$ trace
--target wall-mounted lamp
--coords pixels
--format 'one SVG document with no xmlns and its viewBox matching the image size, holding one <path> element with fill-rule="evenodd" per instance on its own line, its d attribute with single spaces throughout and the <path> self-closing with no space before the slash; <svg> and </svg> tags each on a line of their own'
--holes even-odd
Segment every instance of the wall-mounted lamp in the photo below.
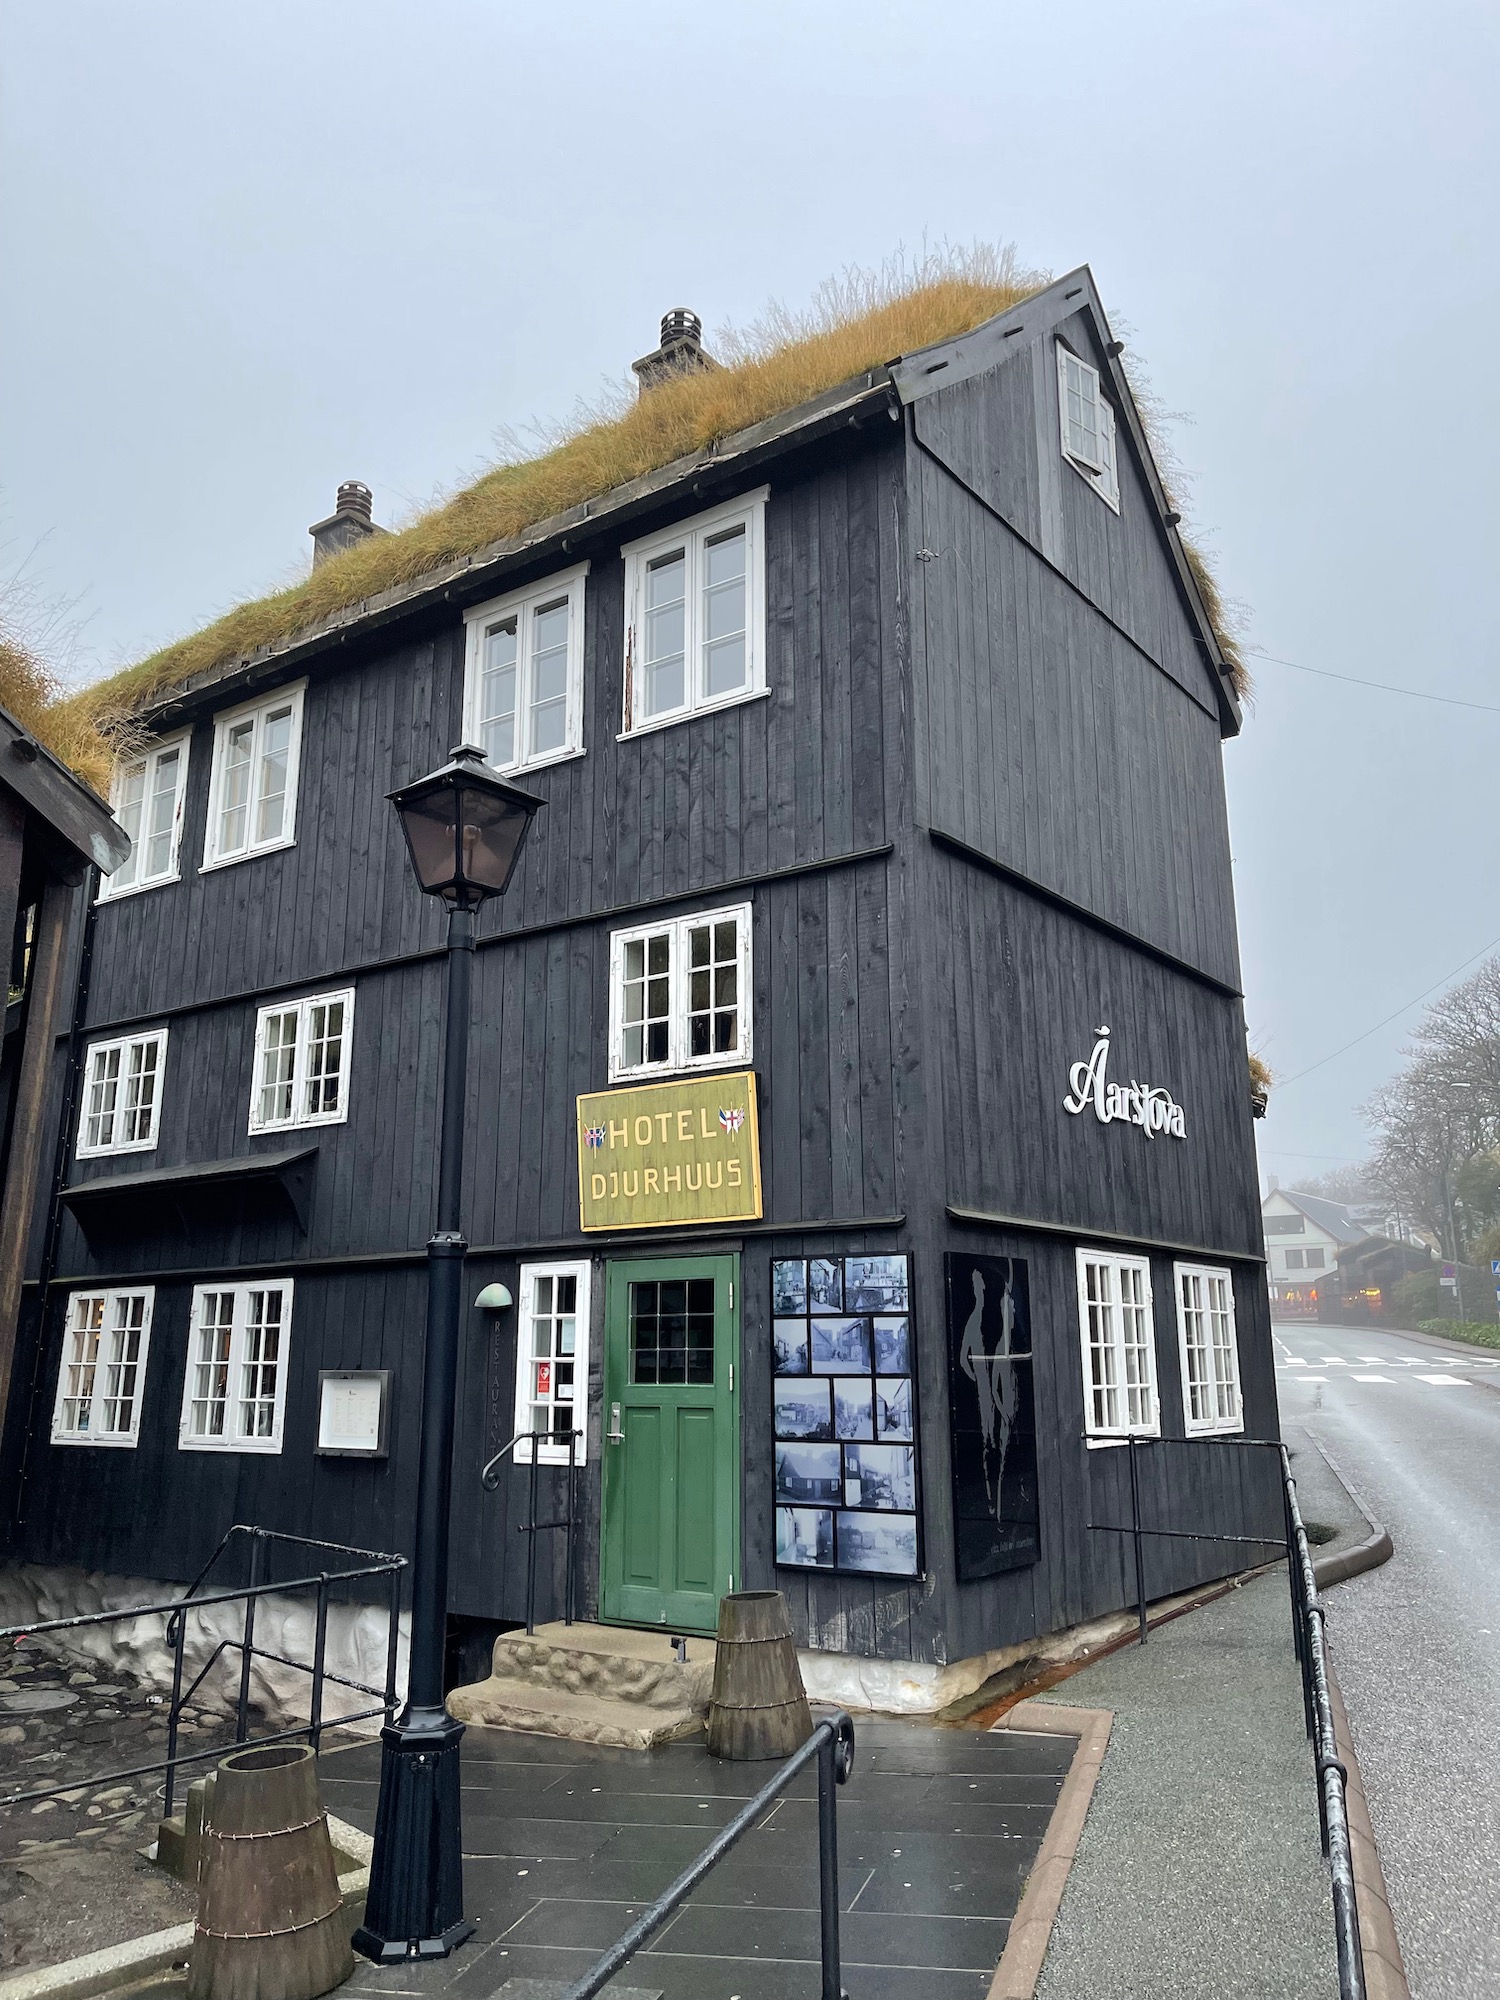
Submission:
<svg viewBox="0 0 1500 2000">
<path fill-rule="evenodd" d="M 499 1311 L 510 1307 L 513 1302 L 511 1293 L 504 1284 L 496 1282 L 485 1286 L 477 1296 L 474 1302 L 476 1308 L 494 1311 Z"/>
</svg>

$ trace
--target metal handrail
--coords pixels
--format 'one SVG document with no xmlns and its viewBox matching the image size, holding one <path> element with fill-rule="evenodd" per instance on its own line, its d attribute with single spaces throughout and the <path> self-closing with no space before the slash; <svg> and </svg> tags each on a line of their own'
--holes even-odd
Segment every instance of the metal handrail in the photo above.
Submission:
<svg viewBox="0 0 1500 2000">
<path fill-rule="evenodd" d="M 1338 1755 L 1326 1645 L 1326 1622 L 1287 1447 L 1282 1439 L 1131 1437 L 1119 1441 L 1129 1446 L 1132 1523 L 1087 1523 L 1089 1529 L 1132 1535 L 1134 1543 L 1140 1644 L 1146 1644 L 1147 1614 L 1141 1539 L 1144 1535 L 1281 1549 L 1287 1558 L 1294 1644 L 1302 1686 L 1306 1733 L 1313 1746 L 1322 1848 L 1331 1876 L 1339 2000 L 1367 2000 L 1347 1804 L 1347 1769 Z M 1284 1527 L 1282 1538 L 1244 1536 L 1142 1526 L 1136 1458 L 1137 1446 L 1201 1444 L 1276 1451 L 1281 1469 Z"/>
<path fill-rule="evenodd" d="M 336 1718 L 342 1724 L 395 1714 L 401 1572 L 408 1568 L 407 1558 L 235 1523 L 182 1597 L 0 1629 L 0 1644 L 143 1617 L 163 1616 L 163 1638 L 174 1654 L 166 1757 L 123 1770 L 67 1779 L 52 1785 L 0 1798 L 0 1809 L 42 1801 L 86 1785 L 90 1788 L 165 1770 L 163 1818 L 171 1818 L 178 1768 L 223 1755 L 224 1745 L 182 1753 L 178 1744 L 181 1713 L 225 1652 L 239 1650 L 242 1664 L 236 1710 L 236 1747 L 277 1743 L 304 1736 L 317 1748 L 323 1731 L 322 1706 L 326 1681 L 379 1699 L 379 1705 Z M 332 1586 L 381 1575 L 390 1576 L 386 1672 L 384 1689 L 329 1672 L 325 1663 L 329 1593 Z M 311 1675 L 309 1723 L 255 1737 L 249 1735 L 249 1701 L 252 1663 L 257 1657 Z M 313 1661 L 298 1661 L 254 1644 L 255 1610 L 262 1595 L 317 1590 Z M 221 1639 L 185 1691 L 183 1685 L 188 1612 L 240 1602 L 245 1606 L 241 1637 Z M 260 1573 L 266 1545 L 273 1542 L 368 1558 L 363 1564 L 278 1582 L 262 1580 Z M 236 1534 L 251 1537 L 250 1582 L 243 1587 L 196 1594 Z"/>
<path fill-rule="evenodd" d="M 560 1442 L 564 1434 L 549 1428 L 515 1433 L 488 1461 L 479 1476 L 484 1490 L 494 1493 L 500 1485 L 499 1464 L 522 1442 L 532 1443 L 528 1489 L 528 1518 L 516 1531 L 528 1536 L 525 1630 L 529 1637 L 535 1633 L 534 1610 L 536 1574 L 536 1535 L 562 1529 L 565 1533 L 564 1625 L 572 1626 L 574 1605 L 575 1534 L 577 1446 L 584 1433 L 576 1427 L 565 1434 L 568 1442 L 566 1512 L 562 1518 L 540 1522 L 537 1518 L 537 1483 L 541 1443 Z"/>
<path fill-rule="evenodd" d="M 811 1736 L 675 1881 L 662 1893 L 583 1976 L 565 1989 L 561 2000 L 592 2000 L 667 1921 L 685 1899 L 752 1827 L 766 1808 L 812 1760 L 817 1759 L 819 1779 L 818 1808 L 822 2000 L 847 2000 L 841 1981 L 838 1894 L 836 1787 L 848 1781 L 853 1761 L 854 1731 L 850 1715 L 840 1710 L 816 1724 Z"/>
</svg>

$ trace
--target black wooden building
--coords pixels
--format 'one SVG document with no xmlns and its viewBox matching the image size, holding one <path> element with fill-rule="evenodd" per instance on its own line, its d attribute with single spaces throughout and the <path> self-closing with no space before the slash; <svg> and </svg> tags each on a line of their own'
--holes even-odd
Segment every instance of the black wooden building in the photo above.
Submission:
<svg viewBox="0 0 1500 2000">
<path fill-rule="evenodd" d="M 55 1115 L 70 1117 L 59 1230 L 38 1214 L 29 1273 L 33 1346 L 7 1414 L 5 1511 L 15 1557 L 174 1580 L 190 1576 L 234 1519 L 386 1549 L 411 1544 L 426 1238 L 434 1206 L 442 915 L 417 895 L 387 796 L 470 738 L 544 800 L 510 894 L 481 914 L 472 1021 L 466 1206 L 471 1298 L 499 1284 L 514 1303 L 467 1314 L 454 1500 L 453 1614 L 509 1622 L 523 1616 L 525 1463 L 485 1494 L 481 1466 L 532 1419 L 584 1430 L 579 1610 L 610 1620 L 704 1630 L 724 1589 L 780 1585 L 810 1646 L 926 1664 L 967 1658 L 1122 1606 L 1134 1593 L 1123 1520 L 1129 1434 L 1170 1440 L 1139 1455 L 1150 1521 L 1245 1535 L 1277 1520 L 1275 1467 L 1232 1440 L 1275 1436 L 1276 1418 L 1221 757 L 1240 710 L 1090 276 L 1081 270 L 967 335 L 903 359 L 162 699 L 116 799 L 136 852 L 89 918 L 81 1032 L 56 1048 Z M 679 1113 L 713 1176 L 717 1141 L 759 1145 L 733 1220 L 685 1220 L 666 1165 L 657 1206 L 586 1229 L 588 1204 L 641 1124 L 667 1138 Z M 1243 1566 L 1234 1544 L 1156 1540 L 1147 1553 L 1152 1594 Z M 556 1611 L 561 1558 L 553 1549 L 538 1612 Z"/>
</svg>

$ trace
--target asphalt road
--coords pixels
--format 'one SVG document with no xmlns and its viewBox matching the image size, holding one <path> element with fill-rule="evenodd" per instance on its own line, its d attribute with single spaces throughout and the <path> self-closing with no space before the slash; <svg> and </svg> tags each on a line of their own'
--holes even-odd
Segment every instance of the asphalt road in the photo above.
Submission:
<svg viewBox="0 0 1500 2000">
<path fill-rule="evenodd" d="M 1500 1352 L 1364 1328 L 1281 1323 L 1275 1330 L 1280 1404 L 1288 1429 L 1303 1425 L 1394 1538 L 1395 1557 L 1381 1568 L 1333 1589 L 1328 1595 L 1330 1639 L 1353 1730 L 1414 2000 L 1473 2000 L 1500 1994 L 1500 1585 Z"/>
</svg>

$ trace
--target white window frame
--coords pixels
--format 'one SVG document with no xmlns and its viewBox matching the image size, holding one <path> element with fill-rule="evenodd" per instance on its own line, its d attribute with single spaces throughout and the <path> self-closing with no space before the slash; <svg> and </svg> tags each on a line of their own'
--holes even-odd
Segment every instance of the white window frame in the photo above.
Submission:
<svg viewBox="0 0 1500 2000">
<path fill-rule="evenodd" d="M 192 1296 L 178 1440 L 179 1450 L 281 1454 L 293 1311 L 294 1280 L 274 1277 L 270 1279 L 195 1286 Z M 229 1428 L 230 1408 L 243 1405 L 244 1370 L 253 1365 L 247 1357 L 251 1295 L 279 1291 L 282 1296 L 271 1433 L 260 1437 Z M 229 1350 L 224 1366 L 226 1379 L 224 1434 L 195 1434 L 192 1429 L 195 1377 L 198 1360 L 202 1301 L 209 1294 L 232 1297 Z"/>
<path fill-rule="evenodd" d="M 1188 1435 L 1242 1434 L 1244 1422 L 1233 1277 L 1229 1268 L 1177 1262 L 1173 1272 L 1179 1344 L 1184 1421 Z M 1201 1351 L 1208 1365 L 1204 1385 L 1213 1403 L 1212 1416 L 1194 1415 L 1190 1350 L 1190 1315 L 1205 1321 Z M 1228 1348 L 1214 1338 L 1213 1316 L 1220 1312 L 1227 1318 Z M 1191 1307 L 1185 1295 L 1191 1285 L 1198 1295 Z M 1219 1408 L 1226 1398 L 1229 1406 L 1226 1414 Z M 1218 1287 L 1220 1304 L 1212 1296 Z M 1222 1365 L 1227 1351 L 1228 1369 Z"/>
<path fill-rule="evenodd" d="M 540 1279 L 574 1278 L 577 1284 L 574 1319 L 573 1388 L 574 1424 L 580 1434 L 576 1441 L 575 1465 L 584 1465 L 587 1455 L 588 1381 L 592 1266 L 589 1260 L 522 1264 L 518 1276 L 517 1334 L 513 1430 L 518 1437 L 533 1430 L 531 1385 L 531 1370 L 536 1360 L 549 1359 L 556 1367 L 557 1352 L 543 1358 L 533 1353 L 535 1281 Z M 536 1453 L 538 1464 L 568 1464 L 567 1446 L 554 1442 L 543 1442 Z M 515 1463 L 529 1465 L 532 1461 L 532 1444 L 529 1434 L 514 1446 Z M 557 1400 L 554 1387 L 550 1405 L 555 1408 Z"/>
<path fill-rule="evenodd" d="M 140 824 L 133 838 L 132 855 L 111 875 L 101 875 L 97 901 L 113 900 L 180 880 L 180 854 L 190 756 L 191 730 L 186 730 L 155 742 L 137 755 L 117 760 L 111 780 L 111 805 L 115 818 L 123 825 L 120 794 L 131 771 L 144 765 L 141 819 L 143 823 L 155 793 L 154 781 L 163 757 L 175 752 L 177 757 L 177 777 L 166 866 L 149 875 L 141 873 L 150 836 L 141 832 Z M 122 879 L 122 869 L 132 870 L 127 879 Z"/>
<path fill-rule="evenodd" d="M 1059 340 L 1057 346 L 1060 437 L 1063 456 L 1117 515 L 1121 511 L 1118 466 L 1118 424 L 1112 405 L 1102 392 L 1100 371 L 1085 361 Z M 1083 387 L 1089 388 L 1098 448 L 1092 457 L 1082 442 L 1071 435 L 1068 411 L 1069 367 L 1079 370 Z"/>
<path fill-rule="evenodd" d="M 295 845 L 305 680 L 277 688 L 274 692 L 216 715 L 202 873 Z M 220 824 L 224 782 L 224 761 L 230 730 L 247 719 L 253 719 L 251 770 L 258 771 L 265 719 L 273 711 L 289 705 L 291 710 L 282 826 L 276 837 L 259 840 L 250 837 L 258 799 L 253 792 L 247 803 L 247 840 L 229 851 L 220 846 Z"/>
<path fill-rule="evenodd" d="M 138 1444 L 148 1364 L 155 1287 L 138 1287 L 86 1290 L 69 1294 L 51 1429 L 53 1444 L 132 1449 Z M 67 1405 L 81 1398 L 69 1394 L 71 1369 L 89 1369 L 89 1400 L 94 1408 L 113 1400 L 106 1392 L 111 1379 L 109 1372 L 128 1364 L 102 1351 L 111 1334 L 131 1330 L 112 1325 L 118 1303 L 144 1301 L 135 1363 L 132 1419 L 128 1429 L 107 1432 L 69 1425 Z M 101 1308 L 97 1338 L 100 1345 L 91 1359 L 73 1359 L 76 1337 L 95 1331 L 76 1324 L 79 1306 L 97 1302 Z M 102 1391 L 99 1385 L 102 1376 L 106 1386 Z"/>
<path fill-rule="evenodd" d="M 347 1122 L 348 1115 L 356 989 L 349 987 L 268 1003 L 257 1009 L 248 1126 L 250 1135 Z M 309 1018 L 314 1008 L 340 1002 L 344 1008 L 337 1108 L 333 1111 L 305 1112 L 297 1108 L 305 1103 L 308 1083 Z M 262 1114 L 263 1065 L 270 1019 L 294 1013 L 298 1016 L 291 1081 L 293 1110 L 288 1118 L 266 1118 Z"/>
<path fill-rule="evenodd" d="M 1118 1442 L 1132 1436 L 1160 1436 L 1160 1402 L 1150 1258 L 1083 1246 L 1076 1250 L 1076 1266 L 1086 1435 L 1090 1446 Z M 1111 1273 L 1110 1298 L 1105 1303 L 1114 1321 L 1108 1347 L 1115 1360 L 1114 1393 L 1125 1402 L 1123 1421 L 1110 1422 L 1095 1415 L 1096 1387 L 1108 1393 L 1111 1385 L 1095 1385 L 1087 1270 L 1090 1265 L 1107 1269 Z M 1135 1344 L 1147 1363 L 1143 1380 L 1132 1386 L 1126 1365 L 1128 1345 L 1123 1334 L 1120 1276 L 1125 1270 L 1140 1276 L 1143 1297 L 1128 1309 L 1143 1311 L 1146 1337 L 1144 1343 Z M 1129 1396 L 1133 1387 L 1144 1390 L 1149 1398 L 1149 1415 L 1133 1423 L 1129 1416 Z"/>
<path fill-rule="evenodd" d="M 493 769 L 511 772 L 540 768 L 584 754 L 583 711 L 583 674 L 585 631 L 585 582 L 590 566 L 587 562 L 465 612 L 465 740 L 483 746 L 481 713 L 485 640 L 489 629 L 513 616 L 517 621 L 517 736 L 530 732 L 533 670 L 532 634 L 536 612 L 565 598 L 568 609 L 564 745 L 537 754 L 529 749 Z"/>
<path fill-rule="evenodd" d="M 609 1014 L 609 1080 L 671 1075 L 676 1072 L 725 1069 L 749 1064 L 753 1054 L 752 1003 L 753 944 L 752 906 L 749 902 L 698 912 L 665 922 L 630 927 L 611 934 Z M 689 931 L 734 920 L 737 926 L 737 1042 L 734 1049 L 694 1057 L 690 1053 L 691 969 L 687 956 Z M 666 1061 L 627 1065 L 624 1054 L 624 975 L 626 946 L 666 936 L 671 940 L 669 970 L 669 1049 Z"/>
<path fill-rule="evenodd" d="M 75 1156 L 83 1159 L 154 1150 L 159 1139 L 169 1032 L 165 1026 L 132 1035 L 90 1043 L 85 1052 L 82 1099 L 79 1112 Z M 128 1091 L 129 1077 L 127 1068 L 133 1052 L 154 1043 L 157 1048 L 151 1124 L 148 1137 L 129 1140 L 115 1138 L 106 1143 L 90 1143 L 91 1104 L 96 1081 L 94 1073 L 96 1061 L 118 1051 L 120 1060 L 115 1103 L 112 1113 L 118 1131 L 130 1109 L 122 1102 Z"/>
<path fill-rule="evenodd" d="M 670 529 L 625 545 L 625 640 L 622 739 L 767 694 L 764 513 L 769 487 L 762 487 L 722 505 L 674 524 Z M 742 523 L 746 541 L 746 678 L 743 686 L 712 697 L 700 693 L 703 641 L 703 550 L 707 543 Z M 639 696 L 646 581 L 651 564 L 678 547 L 685 551 L 685 700 L 680 706 L 648 716 L 642 711 Z"/>
</svg>

